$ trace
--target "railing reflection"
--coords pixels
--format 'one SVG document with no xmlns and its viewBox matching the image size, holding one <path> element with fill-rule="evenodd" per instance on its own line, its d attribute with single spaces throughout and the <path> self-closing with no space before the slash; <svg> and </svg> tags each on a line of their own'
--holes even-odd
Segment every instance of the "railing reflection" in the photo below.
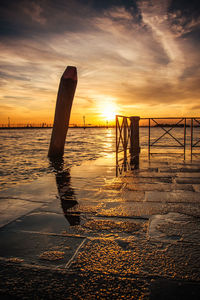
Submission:
<svg viewBox="0 0 200 300">
<path fill-rule="evenodd" d="M 78 207 L 78 202 L 76 199 L 75 193 L 71 185 L 71 182 L 70 169 L 65 169 L 63 168 L 64 164 L 64 162 L 62 158 L 58 158 L 56 159 L 52 159 L 50 160 L 51 166 L 52 166 L 55 173 L 58 192 L 59 197 L 61 202 L 61 206 L 65 217 L 71 226 L 79 225 L 80 223 L 80 212 L 79 212 L 74 209 L 77 205 Z"/>
</svg>

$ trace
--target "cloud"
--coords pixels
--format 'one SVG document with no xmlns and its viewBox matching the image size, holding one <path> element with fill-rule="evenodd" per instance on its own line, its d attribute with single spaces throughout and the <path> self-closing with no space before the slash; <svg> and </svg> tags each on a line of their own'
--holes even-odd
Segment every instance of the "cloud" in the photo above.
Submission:
<svg viewBox="0 0 200 300">
<path fill-rule="evenodd" d="M 119 20 L 132 21 L 133 17 L 132 14 L 123 7 L 112 7 L 114 8 L 109 9 L 111 10 L 105 11 L 105 15 L 110 18 L 110 17 L 115 20 Z"/>
<path fill-rule="evenodd" d="M 1 113 L 4 111 L 9 112 L 14 110 L 16 109 L 12 107 L 7 105 L 0 105 L 0 109 Z"/>
<path fill-rule="evenodd" d="M 90 19 L 93 15 L 93 10 L 87 5 L 83 5 L 79 0 L 67 0 L 69 1 L 59 0 L 55 1 L 51 0 L 35 0 L 37 1 L 21 0 L 16 1 L 12 0 L 7 1 L 3 0 L 3 6 L 1 3 L 0 18 L 0 34 L 1 38 L 13 37 L 13 39 L 35 37 L 43 37 L 49 34 L 55 34 L 65 32 L 78 32 L 83 31 L 90 27 L 91 27 Z"/>
<path fill-rule="evenodd" d="M 38 4 L 34 2 L 29 2 L 28 5 L 23 8 L 25 13 L 26 14 L 31 17 L 32 20 L 39 23 L 39 24 L 44 25 L 46 22 L 47 21 L 45 17 L 43 16 L 44 12 L 43 8 Z"/>
<path fill-rule="evenodd" d="M 185 1 L 187 0 L 175 0 L 170 2 L 170 4 L 168 8 L 168 15 L 172 30 L 178 36 L 183 36 L 197 29 L 198 28 L 199 30 L 200 18 L 200 8 L 199 1 L 197 0 Z"/>
<path fill-rule="evenodd" d="M 141 1 L 140 6 L 143 21 L 152 31 L 153 36 L 155 40 L 159 43 L 165 52 L 169 60 L 168 66 L 165 70 L 167 73 L 169 79 L 174 81 L 178 79 L 178 78 L 182 73 L 185 67 L 186 62 L 184 56 L 183 52 L 179 44 L 171 30 L 168 20 L 167 9 L 170 2 L 169 0 L 165 0 L 161 2 L 156 0 L 150 1 Z"/>
</svg>

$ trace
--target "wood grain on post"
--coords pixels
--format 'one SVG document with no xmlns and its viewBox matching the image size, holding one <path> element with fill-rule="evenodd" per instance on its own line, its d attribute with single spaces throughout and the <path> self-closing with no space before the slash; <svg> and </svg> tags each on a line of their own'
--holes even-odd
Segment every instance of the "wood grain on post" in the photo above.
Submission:
<svg viewBox="0 0 200 300">
<path fill-rule="evenodd" d="M 137 165 L 139 164 L 139 155 L 140 151 L 139 134 L 139 123 L 140 117 L 136 116 L 130 118 L 131 122 L 130 127 L 131 131 L 130 140 L 130 149 L 131 159 L 131 163 Z"/>
<path fill-rule="evenodd" d="M 49 149 L 48 156 L 51 158 L 62 157 L 64 153 L 64 149 L 65 141 L 69 124 L 71 109 L 74 96 L 77 84 L 77 72 L 76 67 L 68 66 L 63 74 L 61 78 L 57 97 L 57 101 L 55 111 L 54 122 Z"/>
</svg>

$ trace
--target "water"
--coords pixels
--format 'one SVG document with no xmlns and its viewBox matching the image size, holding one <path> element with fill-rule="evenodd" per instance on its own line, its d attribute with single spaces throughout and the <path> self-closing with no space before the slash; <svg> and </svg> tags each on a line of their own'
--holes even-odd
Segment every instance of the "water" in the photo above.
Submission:
<svg viewBox="0 0 200 300">
<path fill-rule="evenodd" d="M 24 129 L 19 130 L 0 130 L 0 182 L 3 189 L 18 184 L 34 180 L 41 176 L 51 173 L 53 170 L 47 156 L 51 133 L 51 129 L 34 129 L 30 130 Z M 83 129 L 71 128 L 69 129 L 65 147 L 64 162 L 64 168 L 68 168 L 75 165 L 80 165 L 83 161 L 90 160 L 94 160 L 106 154 L 115 151 L 115 129 L 102 129 L 90 128 L 85 130 Z"/>
<path fill-rule="evenodd" d="M 30 129 L 32 130 L 23 129 L 19 130 L 0 130 L 0 179 L 1 189 L 4 189 L 15 185 L 31 181 L 54 171 L 47 157 L 48 150 L 51 133 L 51 129 Z M 88 160 L 95 160 L 100 157 L 102 157 L 115 152 L 115 129 L 111 128 L 88 128 L 86 129 L 70 128 L 68 134 L 65 147 L 64 162 L 64 169 L 67 169 L 73 166 L 79 165 Z M 148 128 L 140 128 L 140 143 L 142 151 L 147 150 L 148 140 Z M 151 128 L 151 139 L 153 140 L 160 136 L 164 131 L 160 128 Z M 171 131 L 171 133 L 176 132 L 175 136 L 183 141 L 183 128 L 176 128 Z M 169 135 L 165 135 L 165 139 L 162 140 L 165 146 L 173 143 L 172 139 Z M 188 149 L 189 151 L 190 133 L 189 127 L 187 128 L 187 141 Z M 194 139 L 197 140 L 197 129 L 195 129 Z M 182 152 L 184 150 L 178 149 Z"/>
<path fill-rule="evenodd" d="M 148 128 L 140 128 L 141 161 L 139 170 L 130 170 L 123 175 L 115 179 L 115 129 L 89 129 L 70 129 L 67 138 L 63 166 L 54 169 L 47 158 L 51 129 L 27 130 L 14 130 L 0 131 L 1 143 L 0 154 L 0 162 L 1 182 L 3 190 L 0 194 L 1 216 L 0 222 L 1 258 L 12 260 L 16 263 L 15 259 L 25 264 L 48 268 L 66 268 L 66 260 L 53 261 L 41 260 L 41 255 L 59 251 L 65 254 L 67 261 L 67 267 L 76 274 L 81 270 L 84 274 L 90 274 L 90 283 L 93 282 L 95 274 L 118 275 L 129 278 L 134 276 L 160 278 L 164 279 L 199 281 L 199 259 L 200 255 L 198 242 L 200 237 L 199 176 L 199 164 L 195 165 L 182 163 L 175 156 L 172 165 L 168 164 L 169 157 L 161 155 L 149 162 L 147 153 L 148 145 Z M 158 138 L 162 132 L 160 128 L 153 128 L 152 133 L 152 140 Z M 176 128 L 176 138 L 183 138 L 183 132 L 182 128 Z M 163 142 L 166 147 L 171 143 L 171 138 L 167 135 Z M 187 150 L 189 154 L 190 133 L 187 129 Z M 170 151 L 171 150 L 159 148 L 154 150 Z M 72 253 L 79 254 L 73 259 Z M 84 237 L 85 244 L 81 244 Z"/>
</svg>

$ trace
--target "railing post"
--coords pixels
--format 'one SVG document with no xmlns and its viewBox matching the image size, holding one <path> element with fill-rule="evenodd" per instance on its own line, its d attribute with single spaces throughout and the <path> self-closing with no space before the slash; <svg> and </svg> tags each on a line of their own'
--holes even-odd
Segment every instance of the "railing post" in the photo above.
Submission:
<svg viewBox="0 0 200 300">
<path fill-rule="evenodd" d="M 116 131 L 116 176 L 118 176 L 118 124 L 119 120 L 118 122 L 118 117 L 116 114 L 116 129 L 115 127 Z"/>
<path fill-rule="evenodd" d="M 184 159 L 185 161 L 186 149 L 186 124 L 187 126 L 186 121 L 186 117 L 184 120 Z"/>
<path fill-rule="evenodd" d="M 57 98 L 53 128 L 51 138 L 48 155 L 51 158 L 62 157 L 64 153 L 64 146 L 68 128 L 72 104 L 76 88 L 77 82 L 77 72 L 76 67 L 68 66 L 62 76 L 60 82 Z"/>
<path fill-rule="evenodd" d="M 149 117 L 148 128 L 148 158 L 150 161 L 150 154 L 151 140 L 151 120 Z"/>
<path fill-rule="evenodd" d="M 131 164 L 135 165 L 136 169 L 139 165 L 139 155 L 140 151 L 139 136 L 139 123 L 140 117 L 136 116 L 132 117 L 130 117 L 130 148 L 131 160 Z"/>
<path fill-rule="evenodd" d="M 122 118 L 124 119 L 124 129 L 123 127 L 124 135 L 124 142 L 123 146 L 124 154 L 124 169 L 126 172 L 127 157 L 127 119 L 126 117 Z"/>
<path fill-rule="evenodd" d="M 191 139 L 190 143 L 191 153 L 191 159 L 192 161 L 193 149 L 193 118 L 191 118 Z"/>
</svg>

